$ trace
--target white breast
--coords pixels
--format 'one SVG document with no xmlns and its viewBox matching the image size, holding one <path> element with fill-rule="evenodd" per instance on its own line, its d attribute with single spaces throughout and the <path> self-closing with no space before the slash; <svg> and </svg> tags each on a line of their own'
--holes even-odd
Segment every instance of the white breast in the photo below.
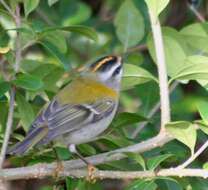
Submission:
<svg viewBox="0 0 208 190">
<path fill-rule="evenodd" d="M 116 112 L 117 108 L 117 106 L 116 105 L 114 109 L 112 112 L 109 116 L 104 118 L 93 124 L 88 125 L 84 126 L 80 129 L 69 133 L 64 135 L 63 135 L 57 139 L 56 140 L 68 146 L 70 144 L 79 144 L 86 143 L 92 141 L 105 130 L 106 130 L 112 121 Z"/>
</svg>

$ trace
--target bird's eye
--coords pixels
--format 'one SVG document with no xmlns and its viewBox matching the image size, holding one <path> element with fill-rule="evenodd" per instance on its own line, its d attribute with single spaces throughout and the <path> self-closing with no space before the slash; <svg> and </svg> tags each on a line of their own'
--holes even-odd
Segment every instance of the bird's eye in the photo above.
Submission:
<svg viewBox="0 0 208 190">
<path fill-rule="evenodd" d="M 121 66 L 117 67 L 113 73 L 113 76 L 115 76 L 119 74 L 121 69 Z"/>
</svg>

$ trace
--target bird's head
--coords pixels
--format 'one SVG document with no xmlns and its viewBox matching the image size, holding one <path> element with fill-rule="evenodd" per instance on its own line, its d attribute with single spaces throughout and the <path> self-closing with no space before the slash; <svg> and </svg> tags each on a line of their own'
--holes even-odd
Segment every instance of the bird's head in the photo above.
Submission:
<svg viewBox="0 0 208 190">
<path fill-rule="evenodd" d="M 106 56 L 99 59 L 93 63 L 89 65 L 88 70 L 89 75 L 93 76 L 96 79 L 110 87 L 114 88 L 115 89 L 119 89 L 122 75 L 122 59 L 120 56 L 116 56 L 112 55 L 113 56 Z"/>
</svg>

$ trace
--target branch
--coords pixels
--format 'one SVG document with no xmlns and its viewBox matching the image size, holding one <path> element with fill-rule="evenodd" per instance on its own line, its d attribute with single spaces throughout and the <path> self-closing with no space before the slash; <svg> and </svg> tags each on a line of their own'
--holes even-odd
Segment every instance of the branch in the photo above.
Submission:
<svg viewBox="0 0 208 190">
<path fill-rule="evenodd" d="M 3 166 L 3 164 L 5 157 L 6 151 L 8 144 L 9 139 L 12 127 L 13 119 L 14 110 L 14 106 L 15 100 L 14 101 L 15 95 L 15 90 L 13 87 L 10 92 L 10 101 L 9 110 L 7 122 L 6 126 L 6 130 L 3 143 L 1 150 L 0 159 L 0 171 Z"/>
<path fill-rule="evenodd" d="M 117 160 L 120 160 L 128 156 L 127 155 L 122 153 L 126 152 L 135 152 L 139 153 L 147 151 L 152 149 L 158 147 L 162 146 L 173 139 L 173 138 L 167 135 L 163 134 L 159 134 L 159 135 L 143 142 L 137 144 L 122 148 L 118 149 L 105 153 L 103 153 L 85 158 L 88 162 L 94 165 L 96 165 L 105 163 Z M 26 176 L 35 178 L 36 177 L 42 177 L 50 175 L 52 175 L 57 167 L 57 162 L 52 162 L 54 163 L 46 164 L 37 164 L 32 166 L 22 167 L 12 169 L 8 169 L 0 170 L 0 177 L 4 179 L 9 179 L 8 173 L 9 171 L 9 175 L 14 176 L 10 178 L 13 179 L 17 179 L 26 178 Z M 78 159 L 76 160 L 71 160 L 63 162 L 63 166 L 66 171 L 70 171 L 79 168 L 85 167 L 86 165 L 82 160 Z"/>
<path fill-rule="evenodd" d="M 190 164 L 204 151 L 208 146 L 208 141 L 206 141 L 198 150 L 195 154 L 194 154 L 186 161 L 182 164 L 175 168 L 179 169 L 182 169 L 186 167 Z"/>
<path fill-rule="evenodd" d="M 168 81 L 166 65 L 165 60 L 165 56 L 163 42 L 161 28 L 160 23 L 158 18 L 154 18 L 154 16 L 151 11 L 150 9 L 149 12 L 151 24 L 153 34 L 153 38 L 156 52 L 157 63 L 159 79 L 160 96 L 161 108 L 161 132 L 164 132 L 165 130 L 165 124 L 169 122 L 170 122 L 170 106 L 168 88 Z"/>
<path fill-rule="evenodd" d="M 149 171 L 107 171 L 97 170 L 93 173 L 93 177 L 97 179 L 140 179 L 144 178 L 165 177 L 183 177 L 187 176 L 192 177 L 197 177 L 208 178 L 208 172 L 207 170 L 199 169 L 175 169 L 172 168 L 168 169 L 163 169 L 157 172 L 151 170 Z M 1 171 L 0 175 L 0 179 L 3 180 L 15 180 L 22 179 L 41 178 L 46 177 L 53 176 L 54 172 L 54 170 L 50 168 L 45 168 L 44 166 L 40 165 L 38 166 L 40 167 L 36 167 L 35 170 L 30 169 L 32 170 L 27 171 L 23 168 L 15 169 L 5 169 Z M 77 169 L 71 170 L 63 169 L 59 174 L 60 177 L 64 177 L 69 176 L 79 178 L 83 178 L 88 177 L 88 171 L 85 169 Z"/>
<path fill-rule="evenodd" d="M 6 151 L 12 128 L 13 118 L 14 111 L 15 97 L 15 88 L 12 88 L 10 92 L 10 101 L 9 112 L 7 121 L 6 130 L 2 147 L 0 157 L 0 170 L 3 166 L 3 164 L 5 157 Z M 16 74 L 19 70 L 21 59 L 21 46 L 20 35 L 18 31 L 17 33 L 16 40 L 15 57 L 15 64 L 14 69 Z M 20 11 L 20 7 L 17 5 L 16 9 L 16 13 L 14 17 L 15 23 L 17 28 L 19 28 L 21 25 Z M 4 0 L 1 0 L 1 2 L 5 7 L 6 5 L 4 1 Z M 10 7 L 6 8 L 9 9 L 9 8 Z"/>
</svg>

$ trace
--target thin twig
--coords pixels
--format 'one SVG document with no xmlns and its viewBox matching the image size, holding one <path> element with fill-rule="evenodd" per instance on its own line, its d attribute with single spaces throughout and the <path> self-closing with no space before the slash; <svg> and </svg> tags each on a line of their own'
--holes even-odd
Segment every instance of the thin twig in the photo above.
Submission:
<svg viewBox="0 0 208 190">
<path fill-rule="evenodd" d="M 127 49 L 127 53 L 131 53 L 137 51 L 143 51 L 147 50 L 147 45 L 145 44 L 141 44 L 143 45 L 138 45 L 134 47 L 129 48 Z"/>
<path fill-rule="evenodd" d="M 203 16 L 194 6 L 195 5 L 192 5 L 188 3 L 188 6 L 189 8 L 194 14 L 200 22 L 205 22 L 206 20 Z"/>
<path fill-rule="evenodd" d="M 15 88 L 12 88 L 10 92 L 10 102 L 8 118 L 6 128 L 6 130 L 2 147 L 0 157 L 0 170 L 3 166 L 3 164 L 5 157 L 6 151 L 8 144 L 12 128 L 13 118 L 14 109 L 15 97 Z M 21 46 L 20 35 L 18 31 L 17 32 L 16 41 L 15 58 L 15 63 L 14 68 L 16 74 L 19 70 L 21 59 Z M 16 26 L 18 29 L 21 25 L 20 11 L 20 7 L 17 5 L 14 19 L 15 21 Z M 0 1 L 3 2 L 5 1 Z"/>
<path fill-rule="evenodd" d="M 44 13 L 46 12 L 42 11 L 39 7 L 38 9 L 36 9 L 37 14 L 38 14 L 48 25 L 53 26 L 56 24 Z"/>
<path fill-rule="evenodd" d="M 14 20 L 16 16 L 15 15 L 12 10 L 7 4 L 4 0 L 0 0 L 0 2 L 9 13 L 13 18 Z"/>
<path fill-rule="evenodd" d="M 3 166 L 3 164 L 5 157 L 6 151 L 8 144 L 9 139 L 12 127 L 13 121 L 14 106 L 15 100 L 14 101 L 15 95 L 15 90 L 13 87 L 10 92 L 10 99 L 9 112 L 6 126 L 6 130 L 3 143 L 1 150 L 0 159 L 0 171 Z"/>
<path fill-rule="evenodd" d="M 136 138 L 136 137 L 142 129 L 146 126 L 148 122 L 144 121 L 146 122 L 142 122 L 133 132 L 131 136 L 131 138 Z M 147 115 L 147 117 L 148 119 L 154 116 L 157 111 L 159 110 L 160 106 L 160 101 L 156 103 Z M 174 82 L 170 87 L 169 92 L 170 94 L 174 91 L 178 84 L 178 83 L 179 82 L 175 81 Z"/>
<path fill-rule="evenodd" d="M 153 38 L 155 47 L 157 62 L 158 71 L 159 83 L 160 92 L 161 112 L 161 132 L 164 132 L 165 130 L 165 124 L 169 122 L 170 122 L 171 118 L 170 117 L 170 104 L 169 100 L 168 83 L 168 79 L 166 66 L 165 59 L 165 54 L 164 50 L 163 41 L 160 23 L 158 18 L 155 18 L 150 9 L 149 12 L 151 24 L 153 34 Z"/>
<path fill-rule="evenodd" d="M 17 33 L 16 39 L 15 56 L 15 67 L 14 67 L 16 74 L 19 71 L 21 59 L 21 43 L 20 34 L 18 30 Z M 21 26 L 20 8 L 17 4 L 16 10 L 16 14 L 15 19 L 16 28 L 20 28 Z"/>
<path fill-rule="evenodd" d="M 182 164 L 175 168 L 180 169 L 181 169 L 185 168 L 195 160 L 208 146 L 208 141 L 207 141 L 197 150 L 198 151 L 194 154 L 187 160 Z"/>
</svg>

